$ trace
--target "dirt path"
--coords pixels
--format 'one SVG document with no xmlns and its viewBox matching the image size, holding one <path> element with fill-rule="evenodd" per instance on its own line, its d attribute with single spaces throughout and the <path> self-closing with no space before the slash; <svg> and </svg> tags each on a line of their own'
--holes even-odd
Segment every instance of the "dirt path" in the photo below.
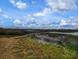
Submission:
<svg viewBox="0 0 79 59">
<path fill-rule="evenodd" d="M 13 56 L 15 55 L 12 55 L 12 51 L 11 50 L 13 49 L 11 49 L 13 45 L 15 45 L 17 41 L 18 43 L 18 39 L 14 39 L 14 37 L 10 37 L 12 38 L 0 38 L 0 59 L 17 59 Z"/>
</svg>

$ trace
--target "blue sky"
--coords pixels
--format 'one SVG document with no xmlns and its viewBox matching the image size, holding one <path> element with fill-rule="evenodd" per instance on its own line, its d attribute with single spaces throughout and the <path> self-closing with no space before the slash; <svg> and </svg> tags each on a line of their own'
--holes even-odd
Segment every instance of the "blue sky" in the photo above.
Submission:
<svg viewBox="0 0 79 59">
<path fill-rule="evenodd" d="M 64 28 L 65 29 L 76 29 L 77 27 L 77 18 L 78 18 L 77 14 L 78 4 L 77 0 L 0 0 L 0 27 L 9 28 L 23 28 L 27 29 L 31 28 L 32 29 L 55 29 L 53 28 L 57 29 L 60 28 L 60 29 Z"/>
</svg>

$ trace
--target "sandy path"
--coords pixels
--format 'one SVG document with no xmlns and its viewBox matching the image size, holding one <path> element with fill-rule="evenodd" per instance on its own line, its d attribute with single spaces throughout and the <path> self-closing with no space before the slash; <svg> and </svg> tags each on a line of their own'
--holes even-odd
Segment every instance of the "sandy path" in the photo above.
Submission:
<svg viewBox="0 0 79 59">
<path fill-rule="evenodd" d="M 0 59 L 16 59 L 14 55 L 12 53 L 12 49 L 13 45 L 15 45 L 18 41 L 18 39 L 16 39 L 13 37 L 9 38 L 0 38 Z"/>
</svg>

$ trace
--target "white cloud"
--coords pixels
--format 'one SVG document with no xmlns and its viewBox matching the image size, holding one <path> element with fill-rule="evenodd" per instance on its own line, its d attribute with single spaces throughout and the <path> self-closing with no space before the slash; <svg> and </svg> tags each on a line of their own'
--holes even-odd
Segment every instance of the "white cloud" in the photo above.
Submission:
<svg viewBox="0 0 79 59">
<path fill-rule="evenodd" d="M 67 25 L 76 27 L 77 25 L 77 19 L 73 19 L 75 18 L 71 19 L 64 19 L 60 20 L 60 22 L 59 26 L 62 26 Z"/>
<path fill-rule="evenodd" d="M 9 16 L 5 14 L 1 15 L 5 18 L 9 18 Z"/>
<path fill-rule="evenodd" d="M 63 19 L 60 21 L 60 26 L 67 25 L 68 25 L 67 21 Z"/>
<path fill-rule="evenodd" d="M 14 27 L 22 28 L 26 28 L 28 26 L 26 24 L 28 23 L 22 19 L 16 19 L 12 21 L 14 22 L 13 23 Z"/>
<path fill-rule="evenodd" d="M 40 12 L 34 13 L 33 16 L 45 16 L 52 13 L 51 9 L 49 8 L 45 8 Z"/>
<path fill-rule="evenodd" d="M 27 4 L 26 3 L 19 0 L 10 0 L 11 5 L 12 4 L 19 9 L 21 9 L 22 10 L 27 8 Z"/>
<path fill-rule="evenodd" d="M 12 22 L 16 25 L 18 25 L 22 24 L 20 20 L 18 19 L 17 19 Z"/>
<path fill-rule="evenodd" d="M 48 29 L 55 28 L 75 28 L 73 29 L 77 28 L 77 22 L 75 22 L 76 18 L 73 17 L 72 19 L 72 17 L 67 19 L 64 18 L 60 18 L 60 17 L 54 22 L 57 22 L 57 24 L 53 24 L 54 21 L 51 19 L 51 21 L 48 19 L 44 17 L 40 18 L 41 17 L 35 17 L 32 15 L 26 15 L 28 16 L 24 16 L 23 19 L 15 19 L 13 23 L 14 23 L 15 27 L 22 28 L 30 28 L 34 29 L 35 28 L 43 29 L 50 28 Z M 70 27 L 65 27 L 63 26 L 67 26 L 66 25 Z M 55 20 L 55 19 L 54 18 L 54 20 Z M 58 21 L 58 19 L 59 19 L 59 20 Z"/>
<path fill-rule="evenodd" d="M 10 0 L 10 3 L 15 4 L 16 2 L 16 0 Z"/>
<path fill-rule="evenodd" d="M 23 19 L 18 19 L 17 21 L 17 18 L 14 22 L 15 26 L 21 27 L 24 28 L 50 28 L 48 27 L 52 28 L 52 24 L 50 20 L 44 17 L 40 18 L 41 17 L 35 17 L 32 15 L 26 15 L 28 16 L 24 16 Z"/>
<path fill-rule="evenodd" d="M 40 12 L 33 14 L 35 16 L 44 16 L 46 14 L 44 14 Z"/>
<path fill-rule="evenodd" d="M 17 2 L 16 4 L 17 8 L 22 9 L 26 9 L 27 6 L 26 3 L 21 2 Z"/>
<path fill-rule="evenodd" d="M 5 18 L 11 19 L 13 17 L 8 16 L 0 7 L 0 16 L 1 16 Z"/>
<path fill-rule="evenodd" d="M 50 7 L 55 10 L 66 10 L 75 9 L 73 8 L 77 5 L 75 5 L 75 1 L 73 0 L 46 0 L 47 3 L 49 7 Z"/>
</svg>

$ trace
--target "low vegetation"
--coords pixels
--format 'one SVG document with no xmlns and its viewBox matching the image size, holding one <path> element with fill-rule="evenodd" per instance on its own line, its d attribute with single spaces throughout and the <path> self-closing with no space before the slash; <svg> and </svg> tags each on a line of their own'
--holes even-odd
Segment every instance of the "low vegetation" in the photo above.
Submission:
<svg viewBox="0 0 79 59">
<path fill-rule="evenodd" d="M 72 42 L 70 45 L 70 43 L 66 45 L 66 43 L 64 46 L 50 43 L 48 42 L 44 42 L 46 43 L 41 42 L 38 40 L 33 36 L 27 35 L 29 36 L 24 35 L 26 36 L 12 37 L 6 37 L 0 38 L 0 59 L 77 59 L 77 50 L 73 48 L 75 48 L 72 44 Z M 73 37 L 70 37 L 70 41 L 72 38 Z"/>
</svg>

